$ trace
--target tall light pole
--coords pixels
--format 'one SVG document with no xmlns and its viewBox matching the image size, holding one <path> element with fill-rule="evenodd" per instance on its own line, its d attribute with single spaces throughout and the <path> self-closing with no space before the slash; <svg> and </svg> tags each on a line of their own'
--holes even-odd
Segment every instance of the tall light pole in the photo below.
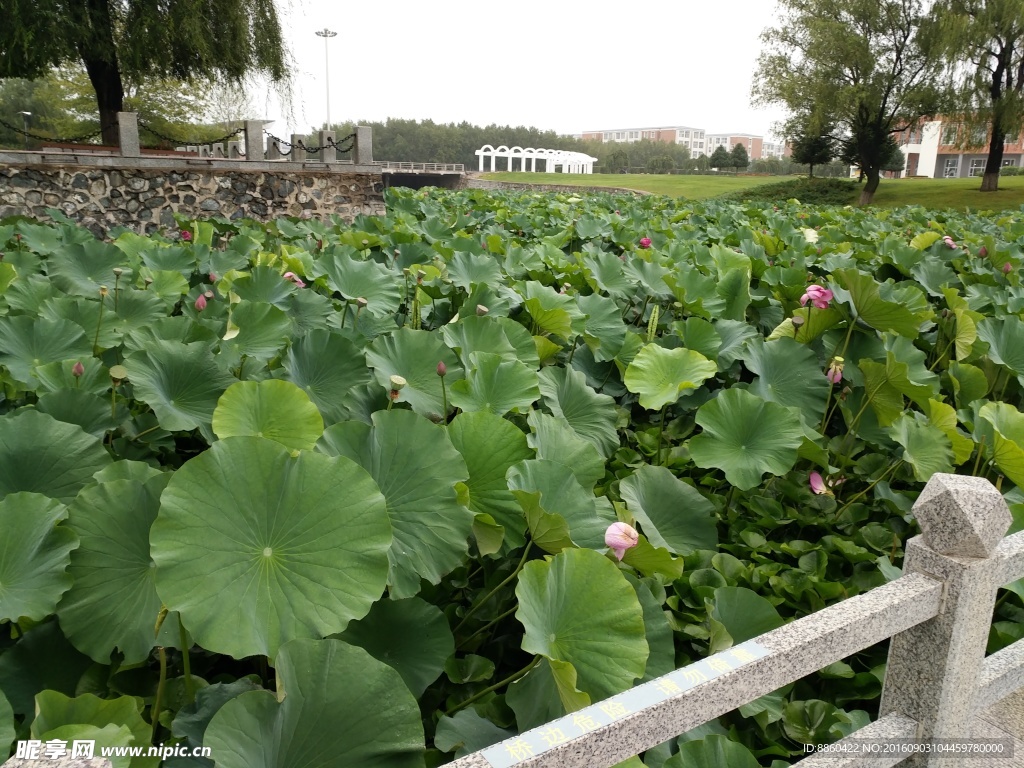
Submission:
<svg viewBox="0 0 1024 768">
<path fill-rule="evenodd" d="M 315 32 L 316 35 L 324 38 L 325 42 L 325 64 L 326 86 L 326 117 L 325 130 L 330 130 L 330 92 L 329 69 L 329 61 L 328 40 L 338 35 L 333 31 L 326 28 Z"/>
<path fill-rule="evenodd" d="M 22 111 L 18 112 L 23 116 L 23 128 L 24 148 L 26 152 L 28 149 L 28 119 L 33 113 L 26 111 Z"/>
</svg>

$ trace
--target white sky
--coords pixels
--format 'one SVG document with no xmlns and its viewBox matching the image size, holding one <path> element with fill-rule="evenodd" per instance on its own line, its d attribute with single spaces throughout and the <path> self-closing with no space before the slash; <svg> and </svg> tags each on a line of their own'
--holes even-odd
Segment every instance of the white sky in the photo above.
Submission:
<svg viewBox="0 0 1024 768">
<path fill-rule="evenodd" d="M 754 110 L 748 98 L 763 29 L 776 23 L 776 0 L 733 0 L 721 4 L 704 0 L 649 0 L 638 2 L 535 0 L 496 3 L 485 0 L 370 0 L 360 3 L 335 0 L 280 0 L 282 23 L 297 67 L 292 119 L 260 95 L 254 99 L 265 116 L 277 119 L 268 129 L 278 135 L 322 125 L 325 118 L 325 45 L 314 31 L 327 27 L 339 34 L 328 41 L 330 66 L 330 116 L 333 122 L 395 118 L 537 127 L 570 134 L 590 130 L 685 124 L 715 132 L 770 133 L 772 123 L 784 117 L 782 109 Z"/>
</svg>

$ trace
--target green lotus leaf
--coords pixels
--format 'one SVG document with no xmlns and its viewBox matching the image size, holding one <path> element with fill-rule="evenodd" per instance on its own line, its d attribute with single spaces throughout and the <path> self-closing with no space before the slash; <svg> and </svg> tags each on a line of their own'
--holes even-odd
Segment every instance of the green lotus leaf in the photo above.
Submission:
<svg viewBox="0 0 1024 768">
<path fill-rule="evenodd" d="M 281 272 L 274 268 L 263 266 L 256 266 L 249 272 L 233 280 L 231 284 L 231 291 L 244 301 L 271 304 L 284 311 L 290 310 L 290 298 L 301 290 L 290 280 L 283 279 Z"/>
<path fill-rule="evenodd" d="M 35 367 L 34 374 L 38 382 L 37 392 L 41 394 L 51 392 L 74 389 L 99 395 L 109 393 L 111 386 L 108 370 L 100 360 L 90 356 L 79 359 L 71 359 Z M 76 377 L 73 372 L 76 363 L 81 363 L 84 370 L 80 377 Z"/>
<path fill-rule="evenodd" d="M 572 542 L 579 546 L 596 549 L 604 549 L 604 532 L 616 519 L 610 504 L 598 504 L 593 494 L 584 489 L 565 465 L 551 460 L 524 460 L 509 469 L 507 476 L 508 485 L 523 508 L 529 522 L 532 514 L 531 509 L 560 516 L 568 526 Z M 537 532 L 531 523 L 531 532 L 537 539 Z"/>
<path fill-rule="evenodd" d="M 577 435 L 566 421 L 537 411 L 531 411 L 527 419 L 532 433 L 526 438 L 529 444 L 536 452 L 536 458 L 554 461 L 563 465 L 574 474 L 582 487 L 590 492 L 605 475 L 605 460 L 598 451 L 594 444 Z"/>
<path fill-rule="evenodd" d="M 440 609 L 418 598 L 414 597 L 401 600 L 381 600 L 374 604 L 366 617 L 351 623 L 339 639 L 366 650 L 371 656 L 395 669 L 399 673 L 412 694 L 418 698 L 443 673 L 446 660 L 455 653 L 454 638 L 447 619 Z"/>
<path fill-rule="evenodd" d="M 959 362 L 951 362 L 948 371 L 949 376 L 955 396 L 957 407 L 965 408 L 975 401 L 985 397 L 991 387 L 983 371 L 975 366 Z"/>
<path fill-rule="evenodd" d="M 449 390 L 451 403 L 464 411 L 488 411 L 500 416 L 512 411 L 521 412 L 528 410 L 534 401 L 540 398 L 537 373 L 517 360 L 506 360 L 501 355 L 475 351 L 470 357 L 471 367 L 467 369 L 465 379 L 453 383 Z"/>
<path fill-rule="evenodd" d="M 978 411 L 979 421 L 983 422 L 977 425 L 977 431 L 988 438 L 986 442 L 999 469 L 1018 486 L 1024 486 L 1024 416 L 1011 403 L 987 402 Z"/>
<path fill-rule="evenodd" d="M 698 388 L 717 372 L 718 365 L 697 352 L 683 348 L 669 350 L 655 344 L 646 344 L 625 370 L 624 382 L 628 390 L 639 395 L 639 402 L 645 409 L 656 410 L 676 402 L 682 394 L 686 394 Z"/>
<path fill-rule="evenodd" d="M 67 573 L 71 550 L 78 546 L 78 538 L 70 528 L 59 524 L 67 515 L 67 509 L 63 504 L 36 493 L 11 493 L 0 502 L 0 529 L 9 545 L 0 548 L 0 621 L 16 622 L 23 617 L 39 622 L 52 613 L 61 596 L 72 585 L 72 576 Z"/>
<path fill-rule="evenodd" d="M 434 746 L 442 752 L 454 753 L 456 758 L 475 752 L 516 735 L 514 731 L 500 727 L 478 714 L 471 707 L 461 710 L 451 717 L 442 715 L 438 721 L 434 739 Z"/>
<path fill-rule="evenodd" d="M 619 438 L 616 428 L 617 415 L 614 398 L 598 393 L 588 385 L 584 374 L 572 368 L 559 366 L 546 368 L 540 372 L 540 388 L 545 404 L 555 416 L 564 419 L 576 434 L 594 444 L 602 456 L 606 457 L 619 448 Z"/>
<path fill-rule="evenodd" d="M 390 570 L 388 581 L 392 599 L 411 597 L 419 592 L 421 578 L 437 585 L 442 577 L 460 565 L 467 555 L 474 514 L 459 503 L 454 485 L 470 478 L 466 464 L 446 436 L 444 429 L 407 410 L 373 413 L 373 426 L 357 422 L 343 422 L 327 429 L 317 448 L 330 455 L 343 456 L 355 461 L 371 474 L 387 501 L 387 509 L 394 531 L 394 542 L 389 552 Z"/>
<path fill-rule="evenodd" d="M 390 391 L 390 376 L 397 375 L 403 377 L 408 384 L 400 391 L 399 403 L 407 402 L 414 411 L 429 418 L 440 416 L 443 409 L 441 385 L 441 379 L 437 374 L 437 364 L 442 361 L 447 369 L 445 380 L 449 390 L 457 379 L 463 378 L 456 355 L 444 345 L 438 335 L 422 330 L 402 329 L 387 335 L 376 338 L 366 352 L 367 363 L 371 366 L 380 385 Z"/>
<path fill-rule="evenodd" d="M 166 607 L 181 612 L 182 621 L 203 648 L 239 658 L 256 654 L 274 655 L 282 644 L 297 637 L 318 637 L 343 630 L 350 620 L 364 616 L 385 587 L 388 552 L 392 539 L 385 501 L 371 477 L 351 460 L 308 452 L 293 453 L 276 441 L 250 437 L 233 437 L 219 441 L 175 472 L 162 496 L 160 512 L 151 530 L 151 553 L 157 568 L 156 588 Z"/>
<path fill-rule="evenodd" d="M 596 288 L 604 291 L 614 299 L 626 300 L 630 297 L 635 289 L 634 284 L 624 273 L 624 264 L 615 254 L 602 252 L 589 254 L 583 259 L 583 264 L 589 272 L 588 281 Z"/>
<path fill-rule="evenodd" d="M 536 329 L 534 334 L 553 335 L 569 340 L 574 336 L 574 321 L 583 320 L 583 315 L 571 296 L 560 294 L 552 288 L 530 280 L 525 286 L 523 306 L 529 314 Z"/>
<path fill-rule="evenodd" d="M 111 405 L 109 399 L 76 388 L 40 394 L 36 407 L 40 412 L 47 414 L 59 421 L 79 426 L 86 432 L 98 438 L 102 439 L 108 431 L 115 429 L 118 424 L 118 420 L 128 417 L 127 409 L 119 402 L 116 417 L 111 414 Z"/>
<path fill-rule="evenodd" d="M 146 290 L 158 298 L 167 313 L 173 310 L 174 306 L 189 292 L 189 285 L 187 281 L 178 271 L 150 271 L 142 270 L 144 279 L 147 278 L 153 282 L 146 286 Z"/>
<path fill-rule="evenodd" d="M 586 343 L 591 349 L 596 361 L 611 361 L 620 353 L 625 341 L 627 329 L 622 320 L 620 308 L 613 299 L 596 294 L 579 297 L 577 301 L 580 310 L 586 314 L 584 337 Z"/>
<path fill-rule="evenodd" d="M 184 743 L 193 748 L 202 746 L 205 734 L 211 720 L 225 703 L 244 693 L 264 690 L 255 675 L 239 678 L 229 683 L 215 683 L 197 690 L 193 701 L 182 706 L 175 716 L 171 726 L 171 732 L 176 737 L 184 739 Z"/>
<path fill-rule="evenodd" d="M 828 400 L 829 384 L 814 352 L 807 346 L 787 337 L 768 342 L 754 341 L 747 344 L 742 360 L 746 368 L 757 375 L 749 388 L 750 392 L 764 399 L 785 406 L 795 406 L 803 414 L 807 423 L 817 425 L 824 416 Z"/>
<path fill-rule="evenodd" d="M 799 413 L 793 409 L 762 400 L 749 392 L 737 389 L 727 389 L 697 410 L 696 421 L 703 429 L 702 433 L 690 439 L 689 446 L 692 458 L 698 467 L 721 469 L 729 482 L 741 490 L 748 490 L 759 484 L 764 472 L 781 475 L 791 470 L 798 458 L 797 451 L 804 439 Z"/>
<path fill-rule="evenodd" d="M 518 361 L 517 351 L 508 338 L 498 318 L 472 315 L 460 319 L 457 323 L 449 323 L 441 328 L 441 333 L 447 346 L 458 352 L 462 361 L 468 363 L 472 354 L 478 352 L 497 354 L 507 361 Z"/>
<path fill-rule="evenodd" d="M 125 360 L 125 366 L 134 389 L 135 397 L 151 407 L 159 420 L 162 428 L 168 431 L 185 431 L 209 425 L 220 396 L 235 379 L 220 368 L 208 344 L 200 342 L 187 344 L 171 341 L 155 341 L 145 349 L 131 353 Z"/>
<path fill-rule="evenodd" d="M 146 747 L 150 742 L 151 726 L 143 720 L 140 712 L 141 700 L 131 696 L 120 696 L 110 699 L 103 699 L 88 693 L 72 698 L 56 691 L 46 690 L 36 695 L 36 715 L 31 724 L 31 734 L 33 738 L 39 739 L 67 726 L 90 726 L 101 729 L 111 725 L 126 728 L 131 734 L 130 745 Z M 158 765 L 158 760 L 136 757 L 131 760 L 132 768 Z"/>
<path fill-rule="evenodd" d="M 875 329 L 882 331 L 892 330 L 901 335 L 910 338 L 916 338 L 919 334 L 923 319 L 917 316 L 902 303 L 882 298 L 880 294 L 881 285 L 874 280 L 870 275 L 855 269 L 840 269 L 833 272 L 849 296 L 850 301 L 858 317 Z"/>
<path fill-rule="evenodd" d="M 474 284 L 491 285 L 500 285 L 503 278 L 499 267 L 493 258 L 487 255 L 480 255 L 463 252 L 457 252 L 448 263 L 448 274 L 453 284 L 469 292 Z"/>
<path fill-rule="evenodd" d="M 200 324 L 188 317 L 178 315 L 158 319 L 141 328 L 127 330 L 124 335 L 123 341 L 126 351 L 133 351 L 145 349 L 155 341 L 173 341 L 188 344 L 196 342 L 203 342 L 209 344 L 215 341 L 219 337 L 209 328 Z"/>
<path fill-rule="evenodd" d="M 219 438 L 242 436 L 266 437 L 293 449 L 311 450 L 323 432 L 323 421 L 317 408 L 302 389 L 290 382 L 278 380 L 267 380 L 259 382 L 242 381 L 232 384 L 220 398 L 212 418 L 212 429 Z"/>
<path fill-rule="evenodd" d="M 927 482 L 934 473 L 953 473 L 953 455 L 951 441 L 943 431 L 935 426 L 918 421 L 913 415 L 904 412 L 888 429 L 889 436 L 904 449 L 903 458 L 913 469 L 915 477 L 919 482 Z"/>
<path fill-rule="evenodd" d="M 506 702 L 516 715 L 516 724 L 521 732 L 549 723 L 567 713 L 579 710 L 591 704 L 591 697 L 576 687 L 578 675 L 571 663 L 542 658 L 539 664 L 526 675 L 509 686 L 506 696 Z"/>
<path fill-rule="evenodd" d="M 94 482 L 99 483 L 105 483 L 120 480 L 134 480 L 144 484 L 154 477 L 165 475 L 163 471 L 143 462 L 130 460 L 119 460 L 106 466 L 94 475 Z"/>
<path fill-rule="evenodd" d="M 466 483 L 469 493 L 469 508 L 476 513 L 488 515 L 504 529 L 504 541 L 511 550 L 524 545 L 526 525 L 521 508 L 510 490 L 505 478 L 509 468 L 518 462 L 533 457 L 533 452 L 528 445 L 526 435 L 512 423 L 489 412 L 460 413 L 447 427 L 448 437 L 466 462 L 469 477 Z"/>
<path fill-rule="evenodd" d="M 58 421 L 48 415 L 27 409 L 0 417 L 0 498 L 21 491 L 39 493 L 66 503 L 70 502 L 84 486 L 90 483 L 94 474 L 112 462 L 99 439 L 83 431 L 80 427 Z"/>
<path fill-rule="evenodd" d="M 110 244 L 97 240 L 67 245 L 59 249 L 47 262 L 47 271 L 54 285 L 64 293 L 92 298 L 99 298 L 101 286 L 106 286 L 112 295 L 115 285 L 114 268 L 122 268 L 124 272 L 119 283 L 123 287 L 131 278 L 131 260 L 124 252 Z"/>
<path fill-rule="evenodd" d="M 58 621 L 54 618 L 27 630 L 14 646 L 8 647 L 0 657 L 0 687 L 16 714 L 25 716 L 30 723 L 35 711 L 34 697 L 41 691 L 52 690 L 73 695 L 86 670 L 94 666 L 94 662 L 78 652 L 66 639 L 61 632 Z"/>
<path fill-rule="evenodd" d="M 1018 316 L 1009 315 L 997 318 L 986 318 L 976 325 L 978 337 L 989 345 L 988 356 L 995 362 L 1008 368 L 1019 376 L 1024 375 L 1024 322 Z"/>
<path fill-rule="evenodd" d="M 119 345 L 123 337 L 118 327 L 118 320 L 111 307 L 107 303 L 110 299 L 105 300 L 103 308 L 98 300 L 81 297 L 70 297 L 62 296 L 46 301 L 39 309 L 39 318 L 51 322 L 71 322 L 82 331 L 90 346 L 98 350 L 110 349 Z"/>
<path fill-rule="evenodd" d="M 649 681 L 676 670 L 674 635 L 662 602 L 654 593 L 651 585 L 659 582 L 648 579 L 640 580 L 626 573 L 626 577 L 637 596 L 642 608 L 649 653 L 642 682 Z"/>
<path fill-rule="evenodd" d="M 718 318 L 744 322 L 747 307 L 751 304 L 750 285 L 752 270 L 751 257 L 716 244 L 711 249 L 711 255 L 717 270 L 716 292 L 723 301 L 723 309 L 717 314 Z"/>
<path fill-rule="evenodd" d="M 800 317 L 802 321 L 799 326 L 793 325 L 793 318 L 786 318 L 771 332 L 765 341 L 772 341 L 783 338 L 792 338 L 804 345 L 817 338 L 843 321 L 843 313 L 831 306 L 825 309 L 820 309 L 809 305 L 793 311 L 793 317 Z"/>
<path fill-rule="evenodd" d="M 13 709 L 1 690 L 0 693 L 0 754 L 6 755 L 10 753 L 10 749 L 16 737 L 16 734 Z"/>
<path fill-rule="evenodd" d="M 69 507 L 68 526 L 82 542 L 72 555 L 69 573 L 75 583 L 62 599 L 57 611 L 64 632 L 75 647 L 101 664 L 109 664 L 114 648 L 120 650 L 127 665 L 146 660 L 155 643 L 154 628 L 161 605 L 154 583 L 155 573 L 150 555 L 150 529 L 160 507 L 160 496 L 170 476 L 162 473 L 146 482 L 135 480 L 116 480 L 85 488 Z"/>
<path fill-rule="evenodd" d="M 974 441 L 957 429 L 958 421 L 956 411 L 952 406 L 937 400 L 930 400 L 927 404 L 926 411 L 929 423 L 942 431 L 950 441 L 953 454 L 953 463 L 958 466 L 964 463 L 973 455 L 975 448 Z"/>
<path fill-rule="evenodd" d="M 649 540 L 656 546 L 663 547 L 676 554 L 690 554 L 697 550 L 716 550 L 718 546 L 717 524 L 713 505 L 694 488 L 678 479 L 667 468 L 644 465 L 620 482 L 620 493 L 630 512 L 636 517 Z"/>
<path fill-rule="evenodd" d="M 680 744 L 678 753 L 664 763 L 663 768 L 720 768 L 725 765 L 731 768 L 759 768 L 760 763 L 752 752 L 742 744 L 723 735 L 711 734 L 701 739 L 688 741 Z"/>
<path fill-rule="evenodd" d="M 342 336 L 325 330 L 312 330 L 295 340 L 285 355 L 281 376 L 301 388 L 317 407 L 325 420 L 331 424 L 351 417 L 348 405 L 352 398 L 352 391 L 370 382 L 371 378 L 363 353 L 350 341 Z"/>
<path fill-rule="evenodd" d="M 92 341 L 87 338 L 79 326 L 68 320 L 43 320 L 26 316 L 0 317 L 0 365 L 5 366 L 14 378 L 32 389 L 38 384 L 35 372 L 38 367 L 59 361 L 85 359 L 93 355 Z"/>
<path fill-rule="evenodd" d="M 725 586 L 714 589 L 713 607 L 709 616 L 725 628 L 731 641 L 724 643 L 716 643 L 715 632 L 712 632 L 713 653 L 756 637 L 780 626 L 784 623 L 774 606 L 764 597 L 749 589 L 743 587 Z"/>
<path fill-rule="evenodd" d="M 263 361 L 273 358 L 281 351 L 293 331 L 293 321 L 286 312 L 273 305 L 265 303 L 243 301 L 233 306 L 229 328 L 237 327 L 237 333 L 225 335 L 225 347 L 230 349 L 239 357 L 244 356 Z"/>
<path fill-rule="evenodd" d="M 721 337 L 711 322 L 699 317 L 689 317 L 683 322 L 675 322 L 673 326 L 682 341 L 682 346 L 697 352 L 710 360 L 716 360 L 722 343 Z"/>
<path fill-rule="evenodd" d="M 317 266 L 327 275 L 329 287 L 339 292 L 347 299 L 353 301 L 358 298 L 365 298 L 368 306 L 362 311 L 377 316 L 381 316 L 395 313 L 402 302 L 402 275 L 374 261 L 357 261 L 345 253 L 343 249 L 335 249 L 332 253 L 324 255 L 317 262 Z M 354 313 L 356 308 L 352 307 L 349 312 Z"/>
<path fill-rule="evenodd" d="M 942 238 L 941 233 L 934 231 L 926 231 L 917 234 L 910 242 L 910 246 L 920 251 L 925 250 Z"/>
<path fill-rule="evenodd" d="M 566 549 L 549 559 L 531 561 L 521 571 L 516 591 L 519 604 L 516 617 L 524 627 L 523 651 L 541 655 L 553 661 L 571 663 L 577 674 L 576 687 L 596 701 L 630 688 L 635 680 L 643 676 L 649 651 L 646 639 L 642 608 L 634 591 L 613 562 L 600 553 L 586 549 Z"/>
<path fill-rule="evenodd" d="M 35 274 L 29 274 L 23 277 L 19 277 L 4 293 L 4 297 L 9 308 L 33 315 L 38 314 L 44 303 L 58 295 L 58 291 L 52 283 L 44 276 Z M 9 259 L 9 254 L 4 256 Z"/>
<path fill-rule="evenodd" d="M 396 671 L 371 656 L 364 650 L 338 640 L 295 640 L 281 647 L 275 663 L 282 700 L 269 691 L 246 692 L 225 703 L 210 722 L 203 740 L 216 757 L 217 768 L 308 768 L 330 764 L 371 768 L 424 768 L 424 737 L 419 706 Z"/>
</svg>

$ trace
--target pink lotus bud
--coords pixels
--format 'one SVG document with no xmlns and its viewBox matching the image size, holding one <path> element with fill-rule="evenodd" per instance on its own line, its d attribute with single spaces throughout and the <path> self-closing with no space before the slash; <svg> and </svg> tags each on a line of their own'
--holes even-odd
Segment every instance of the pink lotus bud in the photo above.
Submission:
<svg viewBox="0 0 1024 768">
<path fill-rule="evenodd" d="M 180 237 L 182 240 L 187 242 L 192 240 L 192 235 L 190 231 L 186 230 L 182 230 L 180 233 Z"/>
<path fill-rule="evenodd" d="M 982 258 L 986 258 L 988 254 L 987 247 L 983 246 L 979 249 L 978 253 L 978 257 Z"/>
<path fill-rule="evenodd" d="M 1004 274 L 1009 274 L 1012 270 L 1012 266 L 1010 262 L 1006 262 L 1003 266 L 1002 270 Z"/>
<path fill-rule="evenodd" d="M 638 544 L 638 533 L 634 528 L 623 522 L 617 522 L 612 524 L 607 528 L 605 536 L 605 543 L 615 554 L 618 560 L 622 560 L 627 549 L 634 547 Z"/>
<path fill-rule="evenodd" d="M 647 237 L 640 238 L 639 244 L 642 249 L 646 249 L 650 247 L 652 243 L 651 239 Z"/>
<path fill-rule="evenodd" d="M 815 494 L 822 495 L 832 495 L 831 491 L 825 483 L 821 476 L 818 472 L 814 471 L 809 474 L 809 482 L 811 489 Z"/>
<path fill-rule="evenodd" d="M 216 282 L 219 278 L 218 277 L 215 273 L 212 272 L 208 274 L 208 278 L 211 283 L 212 283 Z"/>
<path fill-rule="evenodd" d="M 943 241 L 946 246 L 952 249 L 956 249 L 957 247 L 956 242 L 949 236 L 947 235 L 943 237 Z"/>
<path fill-rule="evenodd" d="M 444 377 L 447 372 L 446 366 L 443 361 L 438 363 L 436 371 L 439 377 Z"/>
<path fill-rule="evenodd" d="M 196 300 L 194 305 L 196 310 L 200 312 L 206 308 L 207 304 L 207 300 L 205 295 L 200 294 Z"/>
<path fill-rule="evenodd" d="M 828 369 L 825 374 L 828 380 L 833 384 L 837 384 L 841 382 L 842 378 L 842 373 L 845 361 L 843 357 L 835 356 L 832 360 Z"/>
<path fill-rule="evenodd" d="M 81 377 L 85 371 L 83 364 L 79 361 L 73 365 L 71 372 L 73 376 L 77 378 Z"/>
</svg>

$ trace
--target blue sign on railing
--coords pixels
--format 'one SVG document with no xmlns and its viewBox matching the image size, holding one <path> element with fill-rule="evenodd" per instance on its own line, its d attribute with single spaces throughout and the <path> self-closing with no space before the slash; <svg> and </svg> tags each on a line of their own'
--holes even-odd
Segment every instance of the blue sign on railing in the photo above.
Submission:
<svg viewBox="0 0 1024 768">
<path fill-rule="evenodd" d="M 748 641 L 726 651 L 721 652 L 583 709 L 485 749 L 480 753 L 495 768 L 511 768 L 519 763 L 620 719 L 678 695 L 696 686 L 739 668 L 768 655 L 771 651 L 755 642 Z"/>
</svg>

